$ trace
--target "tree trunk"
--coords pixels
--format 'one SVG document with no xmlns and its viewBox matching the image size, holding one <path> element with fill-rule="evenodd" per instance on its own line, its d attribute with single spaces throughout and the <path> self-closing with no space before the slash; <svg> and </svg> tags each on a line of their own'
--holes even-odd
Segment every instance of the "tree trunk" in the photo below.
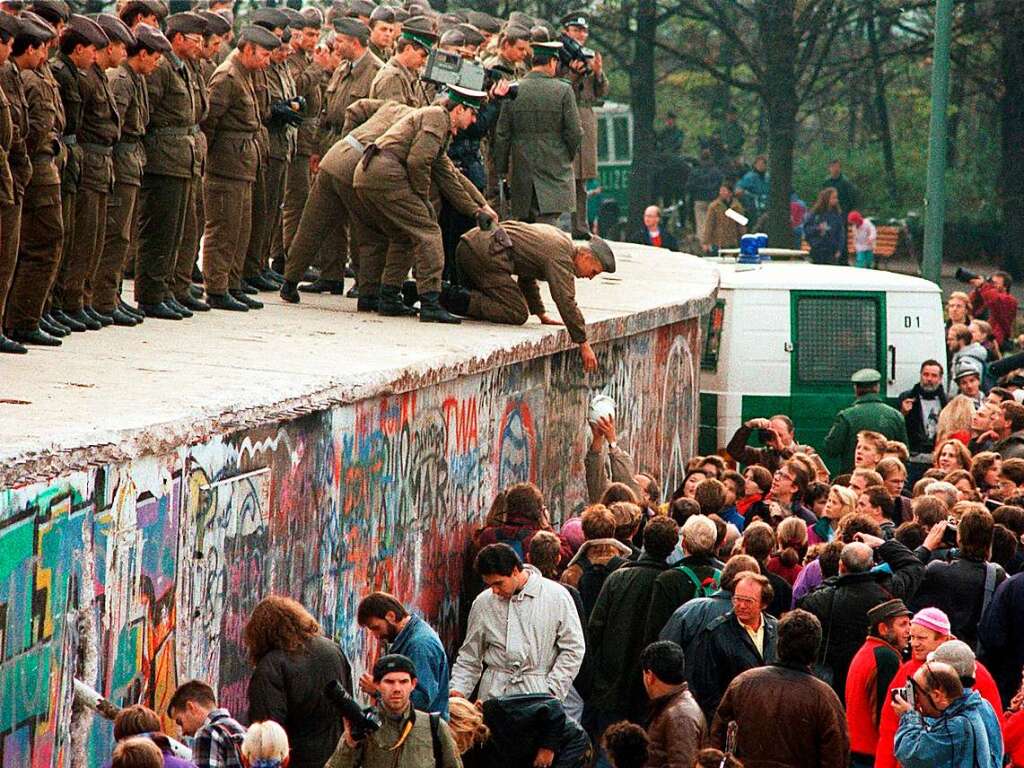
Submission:
<svg viewBox="0 0 1024 768">
<path fill-rule="evenodd" d="M 628 67 L 634 127 L 633 157 L 630 182 L 629 207 L 629 226 L 633 226 L 641 220 L 644 208 L 652 203 L 654 198 L 654 178 L 656 147 L 654 126 L 656 109 L 654 53 L 657 24 L 656 16 L 657 10 L 656 0 L 640 0 L 637 5 L 637 26 L 634 41 L 632 65 Z"/>
<path fill-rule="evenodd" d="M 1003 215 L 1003 254 L 1007 270 L 1016 278 L 1024 276 L 1024 201 L 1024 37 L 1019 34 L 1024 25 L 1024 5 L 1017 3 L 1007 3 L 998 13 L 1001 42 L 1000 73 L 1004 92 L 999 104 L 1001 137 L 1000 195 Z"/>
<path fill-rule="evenodd" d="M 793 236 L 790 224 L 789 203 L 792 181 L 798 99 L 795 69 L 797 42 L 794 26 L 795 0 L 761 0 L 758 4 L 758 24 L 763 43 L 766 77 L 762 97 L 768 117 L 768 140 L 771 181 L 767 233 L 771 244 L 783 247 L 793 246 Z"/>
<path fill-rule="evenodd" d="M 867 25 L 868 38 L 872 64 L 875 95 L 875 108 L 878 133 L 882 146 L 886 185 L 890 202 L 893 206 L 897 198 L 897 185 L 891 127 L 887 106 L 885 73 L 881 58 L 876 25 L 877 15 L 875 4 L 872 0 Z"/>
</svg>

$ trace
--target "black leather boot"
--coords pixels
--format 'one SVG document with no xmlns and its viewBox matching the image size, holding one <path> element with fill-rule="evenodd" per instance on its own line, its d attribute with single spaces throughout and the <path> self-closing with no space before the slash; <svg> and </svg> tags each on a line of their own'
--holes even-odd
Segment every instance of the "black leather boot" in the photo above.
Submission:
<svg viewBox="0 0 1024 768">
<path fill-rule="evenodd" d="M 279 293 L 280 297 L 286 302 L 295 304 L 300 303 L 301 299 L 298 289 L 298 285 L 297 283 L 286 280 L 281 286 Z"/>
<path fill-rule="evenodd" d="M 392 286 L 382 285 L 380 289 L 378 303 L 378 313 L 383 316 L 407 317 L 416 315 L 416 310 L 409 307 L 402 301 L 401 288 L 397 286 Z"/>
<path fill-rule="evenodd" d="M 235 299 L 232 295 L 227 293 L 223 294 L 207 294 L 207 303 L 212 309 L 216 309 L 241 312 L 246 312 L 250 309 L 247 305 Z"/>
<path fill-rule="evenodd" d="M 420 322 L 427 322 L 449 324 L 459 324 L 463 321 L 458 317 L 450 313 L 439 304 L 439 291 L 420 294 Z"/>
</svg>

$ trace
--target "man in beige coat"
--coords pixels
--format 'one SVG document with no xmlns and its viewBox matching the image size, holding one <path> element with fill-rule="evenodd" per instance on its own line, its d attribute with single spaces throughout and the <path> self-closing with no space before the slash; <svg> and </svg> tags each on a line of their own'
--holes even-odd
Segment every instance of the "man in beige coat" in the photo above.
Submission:
<svg viewBox="0 0 1024 768">
<path fill-rule="evenodd" d="M 412 17 L 405 22 L 396 47 L 396 52 L 376 76 L 369 93 L 370 98 L 386 100 L 394 100 L 415 107 L 427 106 L 430 102 L 430 96 L 419 75 L 427 60 L 430 50 L 438 42 L 438 36 L 433 31 L 430 21 L 424 17 Z"/>
</svg>

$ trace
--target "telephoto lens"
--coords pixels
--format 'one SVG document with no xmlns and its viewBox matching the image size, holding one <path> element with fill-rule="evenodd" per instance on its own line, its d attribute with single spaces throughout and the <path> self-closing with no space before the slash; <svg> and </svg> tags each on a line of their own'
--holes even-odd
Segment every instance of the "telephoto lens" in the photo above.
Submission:
<svg viewBox="0 0 1024 768">
<path fill-rule="evenodd" d="M 337 708 L 344 719 L 348 722 L 352 738 L 358 741 L 375 732 L 381 727 L 381 721 L 379 715 L 371 708 L 362 708 L 347 692 L 338 680 L 333 680 L 328 683 L 324 690 L 325 694 Z"/>
</svg>

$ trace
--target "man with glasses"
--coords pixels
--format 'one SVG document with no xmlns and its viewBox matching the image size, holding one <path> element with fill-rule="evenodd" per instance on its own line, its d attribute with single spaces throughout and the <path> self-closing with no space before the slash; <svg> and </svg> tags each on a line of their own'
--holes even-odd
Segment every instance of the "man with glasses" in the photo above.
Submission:
<svg viewBox="0 0 1024 768">
<path fill-rule="evenodd" d="M 895 738 L 895 758 L 906 768 L 998 768 L 1002 767 L 1003 746 L 1000 734 L 986 728 L 983 710 L 989 706 L 977 691 L 965 690 L 955 669 L 950 664 L 926 662 L 912 676 L 913 703 L 909 701 L 900 693 L 893 694 L 891 706 L 900 719 Z"/>
<path fill-rule="evenodd" d="M 744 671 L 775 662 L 778 631 L 778 621 L 765 611 L 773 598 L 773 590 L 767 578 L 759 574 L 747 573 L 737 577 L 732 598 L 732 611 L 712 622 L 695 640 L 695 653 L 694 674 L 690 685 L 710 722 L 725 691 L 734 679 Z"/>
</svg>

